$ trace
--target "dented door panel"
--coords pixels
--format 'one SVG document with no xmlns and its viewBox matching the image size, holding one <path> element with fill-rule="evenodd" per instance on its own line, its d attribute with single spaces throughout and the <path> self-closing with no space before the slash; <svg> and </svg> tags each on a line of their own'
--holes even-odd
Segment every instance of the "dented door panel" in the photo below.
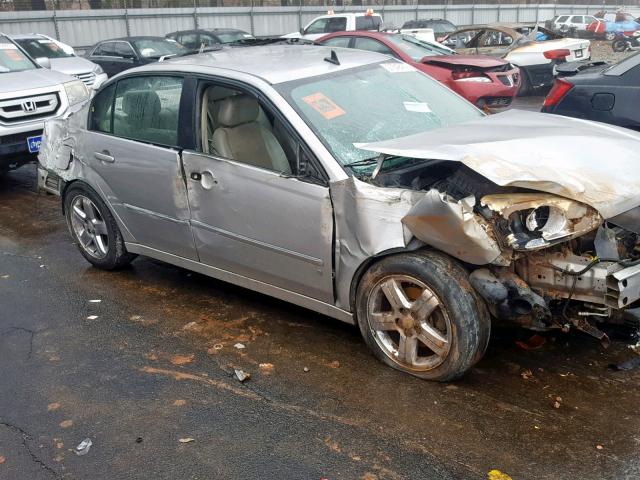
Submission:
<svg viewBox="0 0 640 480">
<path fill-rule="evenodd" d="M 187 180 L 192 228 L 200 260 L 204 264 L 225 270 L 320 300 L 334 304 L 332 271 L 333 214 L 328 188 L 279 175 L 275 172 L 194 152 L 183 152 L 184 169 Z"/>
</svg>

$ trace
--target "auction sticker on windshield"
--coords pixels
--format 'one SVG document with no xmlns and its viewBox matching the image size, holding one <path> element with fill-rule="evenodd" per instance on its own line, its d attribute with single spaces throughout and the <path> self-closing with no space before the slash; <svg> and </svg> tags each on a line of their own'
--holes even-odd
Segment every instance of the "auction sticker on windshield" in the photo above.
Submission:
<svg viewBox="0 0 640 480">
<path fill-rule="evenodd" d="M 318 92 L 318 93 L 303 97 L 302 100 L 323 116 L 325 119 L 330 120 L 346 114 L 347 113 L 334 102 L 332 100 L 322 93 Z"/>
</svg>

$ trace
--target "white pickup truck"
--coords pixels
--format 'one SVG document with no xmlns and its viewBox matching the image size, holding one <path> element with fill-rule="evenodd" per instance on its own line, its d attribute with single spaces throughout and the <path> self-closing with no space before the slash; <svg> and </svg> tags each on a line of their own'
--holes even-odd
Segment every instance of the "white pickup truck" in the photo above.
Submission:
<svg viewBox="0 0 640 480">
<path fill-rule="evenodd" d="M 380 30 L 382 23 L 382 17 L 378 14 L 373 13 L 369 8 L 366 12 L 358 13 L 332 13 L 331 11 L 326 15 L 317 17 L 310 22 L 298 32 L 286 34 L 281 38 L 303 38 L 309 40 L 315 40 L 329 33 L 344 31 L 356 31 L 371 30 L 376 31 Z"/>
</svg>

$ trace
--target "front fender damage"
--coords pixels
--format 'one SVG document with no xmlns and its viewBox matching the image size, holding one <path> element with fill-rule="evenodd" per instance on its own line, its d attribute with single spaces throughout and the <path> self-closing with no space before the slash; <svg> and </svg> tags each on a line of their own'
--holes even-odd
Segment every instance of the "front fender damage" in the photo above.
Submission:
<svg viewBox="0 0 640 480">
<path fill-rule="evenodd" d="M 336 286 L 338 307 L 349 308 L 352 282 L 360 266 L 370 259 L 390 252 L 413 250 L 427 246 L 443 251 L 466 263 L 481 265 L 492 263 L 499 265 L 509 264 L 508 256 L 503 253 L 491 232 L 490 226 L 473 212 L 473 198 L 468 198 L 458 201 L 435 189 L 426 192 L 400 188 L 381 188 L 359 180 L 354 177 L 331 184 L 331 194 L 334 208 L 336 225 Z"/>
<path fill-rule="evenodd" d="M 83 138 L 82 132 L 90 103 L 86 103 L 81 109 L 65 117 L 48 120 L 45 124 L 43 132 L 43 139 L 38 157 L 38 185 L 41 190 L 60 195 L 63 183 L 78 178 L 80 165 L 73 161 L 77 150 L 78 144 Z"/>
</svg>

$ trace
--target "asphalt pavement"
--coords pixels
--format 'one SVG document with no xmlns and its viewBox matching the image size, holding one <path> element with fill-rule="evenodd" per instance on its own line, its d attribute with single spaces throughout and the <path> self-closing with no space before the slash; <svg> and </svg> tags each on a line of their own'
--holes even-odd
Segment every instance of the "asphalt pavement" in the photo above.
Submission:
<svg viewBox="0 0 640 480">
<path fill-rule="evenodd" d="M 544 333 L 541 347 L 527 342 L 531 332 L 495 328 L 487 355 L 463 380 L 449 384 L 430 383 L 404 375 L 378 363 L 365 347 L 356 328 L 264 296 L 146 258 L 138 258 L 125 271 L 105 272 L 93 268 L 82 258 L 67 231 L 57 197 L 35 194 L 35 167 L 30 164 L 0 179 L 0 479 L 364 479 L 484 479 L 494 469 L 518 479 L 616 479 L 640 477 L 639 371 L 613 372 L 606 366 L 631 357 L 626 341 L 618 338 L 606 351 L 595 340 L 580 334 Z M 93 444 L 83 456 L 73 450 L 87 437 Z M 234 368 L 252 375 L 242 384 L 234 376 Z"/>
</svg>

